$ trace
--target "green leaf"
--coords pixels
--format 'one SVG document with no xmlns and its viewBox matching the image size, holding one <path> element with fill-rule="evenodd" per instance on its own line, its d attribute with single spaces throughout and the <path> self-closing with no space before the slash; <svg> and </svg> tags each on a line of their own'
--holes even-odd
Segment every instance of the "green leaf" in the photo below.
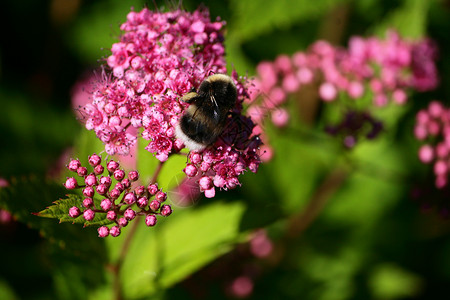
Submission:
<svg viewBox="0 0 450 300">
<path fill-rule="evenodd" d="M 53 205 L 47 208 L 36 214 L 37 216 L 49 218 L 55 218 L 60 220 L 60 222 L 64 222 L 81 223 L 85 226 L 100 226 L 110 224 L 113 222 L 106 218 L 106 213 L 96 213 L 94 219 L 91 221 L 87 221 L 84 219 L 82 213 L 79 217 L 75 218 L 70 217 L 68 214 L 69 209 L 74 206 L 80 207 L 83 200 L 83 197 L 69 193 L 68 198 L 62 199 L 55 201 Z M 99 208 L 100 200 L 94 199 L 95 205 Z"/>
<path fill-rule="evenodd" d="M 382 21 L 377 23 L 375 29 L 375 33 L 383 37 L 388 29 L 396 29 L 402 36 L 414 38 L 419 38 L 425 35 L 426 31 L 427 16 L 431 0 L 403 0 L 403 6 L 390 12 Z"/>
<path fill-rule="evenodd" d="M 40 234 L 46 238 L 59 248 L 66 249 L 66 252 L 72 252 L 78 257 L 84 257 L 84 259 L 95 259 L 98 263 L 105 259 L 104 241 L 99 239 L 95 228 L 88 228 L 82 229 L 76 225 L 68 224 L 59 224 L 53 220 L 34 215 L 56 199 L 62 198 L 67 191 L 62 184 L 49 181 L 40 178 L 32 177 L 30 178 L 13 178 L 9 180 L 9 186 L 0 189 L 0 208 L 4 209 L 13 214 L 17 221 L 27 224 L 30 227 L 38 230 Z M 61 206 L 60 211 L 55 210 L 55 214 L 61 215 L 64 214 Z M 76 198 L 71 197 L 72 201 Z"/>
<path fill-rule="evenodd" d="M 69 209 L 74 206 L 78 206 L 82 200 L 81 196 L 70 194 L 69 193 L 68 198 L 55 201 L 53 205 L 43 210 L 36 214 L 37 216 L 49 218 L 55 218 L 60 220 L 60 222 L 68 222 L 81 223 L 80 218 L 82 219 L 81 216 L 75 219 L 69 216 L 68 213 Z"/>
<path fill-rule="evenodd" d="M 402 299 L 417 296 L 423 287 L 423 282 L 419 276 L 392 264 L 386 264 L 379 265 L 373 270 L 369 282 L 372 292 L 376 299 Z"/>
<path fill-rule="evenodd" d="M 12 300 L 16 300 L 20 298 L 15 294 L 13 289 L 11 288 L 7 282 L 0 278 L 0 299 Z"/>
<path fill-rule="evenodd" d="M 155 228 L 148 228 L 142 220 L 134 220 L 141 222 L 131 244 L 123 265 L 121 276 L 126 299 L 135 299 L 141 297 L 146 297 L 155 293 L 159 290 L 175 284 L 214 259 L 230 250 L 234 243 L 238 242 L 244 235 L 239 230 L 239 224 L 244 208 L 241 202 L 228 203 L 220 202 L 215 202 L 208 205 L 194 209 L 175 209 L 173 214 L 166 219 L 160 217 Z M 124 231 L 122 235 L 117 238 L 107 240 L 111 256 L 114 261 L 119 255 L 118 246 L 122 244 L 128 231 Z"/>
</svg>

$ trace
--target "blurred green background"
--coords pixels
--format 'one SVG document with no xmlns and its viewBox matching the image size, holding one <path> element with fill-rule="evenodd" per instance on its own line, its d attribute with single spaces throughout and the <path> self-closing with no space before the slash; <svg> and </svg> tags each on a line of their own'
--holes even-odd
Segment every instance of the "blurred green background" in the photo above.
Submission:
<svg viewBox="0 0 450 300">
<path fill-rule="evenodd" d="M 225 41 L 228 64 L 242 74 L 254 75 L 256 63 L 305 49 L 317 39 L 324 39 L 344 47 L 351 36 L 383 35 L 387 28 L 395 28 L 405 37 L 416 38 L 430 35 L 440 48 L 439 70 L 442 84 L 435 91 L 412 95 L 407 106 L 385 109 L 382 113 L 388 126 L 380 140 L 360 144 L 352 153 L 343 153 L 337 142 L 323 135 L 319 128 L 308 128 L 311 134 L 302 134 L 305 129 L 296 116 L 287 130 L 266 127 L 275 151 L 273 160 L 261 166 L 258 174 L 245 174 L 241 188 L 230 192 L 221 192 L 214 200 L 201 199 L 196 206 L 176 210 L 173 215 L 150 230 L 142 226 L 138 230 L 120 274 L 121 284 L 126 299 L 225 299 L 238 297 L 230 289 L 231 283 L 240 276 L 250 277 L 253 287 L 248 299 L 445 299 L 450 293 L 450 224 L 430 203 L 447 204 L 450 200 L 448 191 L 433 189 L 433 170 L 417 161 L 418 144 L 412 134 L 415 113 L 435 98 L 447 103 L 450 96 L 450 2 L 441 0 L 339 0 L 295 1 L 232 0 L 228 1 L 204 1 L 214 19 L 219 16 L 227 22 Z M 0 299 L 112 299 L 115 282 L 109 266 L 115 261 L 126 234 L 116 239 L 99 239 L 94 229 L 39 218 L 33 215 L 64 195 L 58 166 L 64 165 L 71 155 L 82 158 L 82 153 L 101 152 L 98 144 L 88 142 L 94 139 L 77 121 L 71 105 L 71 91 L 77 81 L 98 66 L 120 34 L 119 27 L 132 6 L 139 11 L 146 1 L 101 0 L 97 1 L 67 0 L 40 1 L 4 1 L 0 14 L 0 23 L 3 30 L 0 42 L 0 132 L 2 139 L 0 150 L 0 177 L 7 179 L 14 188 L 0 192 L 0 206 L 12 212 L 16 220 L 0 223 Z M 304 231 L 288 234 L 311 199 L 323 189 L 331 192 L 317 218 Z M 252 231 L 264 227 L 274 247 L 270 257 L 259 259 L 251 255 L 247 241 Z M 185 0 L 182 5 L 188 12 L 196 9 L 202 2 Z M 157 2 L 146 3 L 150 9 L 163 6 L 177 7 L 178 3 Z M 162 180 L 169 182 L 175 174 L 169 173 Z"/>
</svg>

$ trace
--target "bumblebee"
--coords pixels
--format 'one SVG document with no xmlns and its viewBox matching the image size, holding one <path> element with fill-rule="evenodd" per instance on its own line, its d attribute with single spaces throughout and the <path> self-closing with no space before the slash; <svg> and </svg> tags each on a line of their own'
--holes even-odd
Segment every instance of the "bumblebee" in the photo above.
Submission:
<svg viewBox="0 0 450 300">
<path fill-rule="evenodd" d="M 232 79 L 228 75 L 222 74 L 215 74 L 206 78 L 201 84 L 197 92 L 193 91 L 184 95 L 181 100 L 190 104 L 184 113 L 176 127 L 176 137 L 183 141 L 186 147 L 193 151 L 200 151 L 214 143 L 219 135 L 223 132 L 228 116 L 228 112 L 234 107 L 237 100 L 237 89 Z"/>
</svg>

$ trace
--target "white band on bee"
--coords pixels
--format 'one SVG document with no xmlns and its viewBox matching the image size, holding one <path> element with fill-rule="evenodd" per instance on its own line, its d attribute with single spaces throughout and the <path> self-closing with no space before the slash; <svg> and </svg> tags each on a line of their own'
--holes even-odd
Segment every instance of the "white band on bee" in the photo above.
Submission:
<svg viewBox="0 0 450 300">
<path fill-rule="evenodd" d="M 190 149 L 192 151 L 200 151 L 206 148 L 206 145 L 202 144 L 199 143 L 193 140 L 184 133 L 180 127 L 180 126 L 178 123 L 175 128 L 176 136 L 179 139 L 184 143 L 186 147 Z"/>
</svg>

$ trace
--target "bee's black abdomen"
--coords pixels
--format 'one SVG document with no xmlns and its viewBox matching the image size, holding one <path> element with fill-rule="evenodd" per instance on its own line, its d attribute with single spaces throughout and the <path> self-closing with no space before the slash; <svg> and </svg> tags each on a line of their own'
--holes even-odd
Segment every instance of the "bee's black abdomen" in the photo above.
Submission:
<svg viewBox="0 0 450 300">
<path fill-rule="evenodd" d="M 207 122 L 200 122 L 195 119 L 193 119 L 191 115 L 184 115 L 180 121 L 180 126 L 185 135 L 194 141 L 200 144 L 208 145 L 214 142 L 217 137 L 215 128 L 211 124 Z"/>
</svg>

